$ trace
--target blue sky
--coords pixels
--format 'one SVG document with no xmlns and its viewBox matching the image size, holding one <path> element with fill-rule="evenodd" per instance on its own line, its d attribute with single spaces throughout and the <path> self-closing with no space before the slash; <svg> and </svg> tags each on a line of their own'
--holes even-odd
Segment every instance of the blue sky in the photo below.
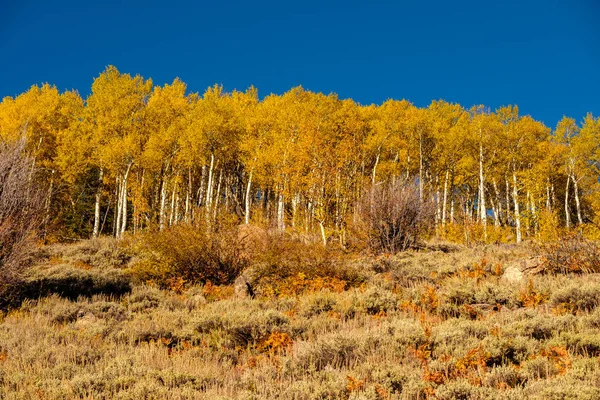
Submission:
<svg viewBox="0 0 600 400">
<path fill-rule="evenodd" d="M 588 111 L 600 116 L 600 7 L 595 0 L 415 1 L 209 1 L 62 1 L 0 0 L 0 97 L 17 95 L 34 84 L 48 82 L 63 89 L 76 89 L 84 96 L 88 96 L 93 79 L 112 63 L 121 71 L 152 78 L 155 84 L 164 84 L 179 76 L 192 92 L 201 92 L 214 83 L 223 84 L 226 90 L 257 86 L 260 94 L 281 93 L 299 84 L 312 91 L 335 92 L 343 98 L 350 97 L 363 104 L 380 103 L 389 98 L 406 99 L 424 107 L 437 98 L 464 105 L 484 104 L 494 109 L 505 104 L 517 104 L 522 114 L 528 114 L 552 127 L 565 114 L 581 120 Z"/>
</svg>

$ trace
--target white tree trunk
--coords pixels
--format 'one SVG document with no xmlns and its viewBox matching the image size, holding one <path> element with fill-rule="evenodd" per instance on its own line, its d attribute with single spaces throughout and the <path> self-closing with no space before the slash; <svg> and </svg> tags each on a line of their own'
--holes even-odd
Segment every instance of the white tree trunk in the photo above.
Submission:
<svg viewBox="0 0 600 400">
<path fill-rule="evenodd" d="M 284 195 L 279 193 L 278 200 L 277 221 L 278 228 L 281 232 L 285 231 L 285 210 Z"/>
<path fill-rule="evenodd" d="M 376 170 L 379 162 L 380 156 L 380 150 L 378 150 L 378 151 L 375 162 L 372 172 L 372 178 L 371 183 L 374 184 L 376 179 Z"/>
<path fill-rule="evenodd" d="M 119 236 L 120 238 L 126 230 L 127 224 L 127 193 L 128 179 L 133 163 L 132 161 L 128 166 L 122 182 L 122 218 Z"/>
<path fill-rule="evenodd" d="M 484 178 L 483 163 L 483 145 L 480 140 L 479 155 L 479 213 L 479 217 L 480 221 L 483 225 L 484 229 L 484 237 L 487 238 L 487 223 L 486 225 L 487 220 L 485 198 Z"/>
<path fill-rule="evenodd" d="M 550 184 L 550 179 L 548 176 L 546 187 L 546 207 L 547 211 L 551 211 L 551 203 Z"/>
<path fill-rule="evenodd" d="M 250 212 L 252 199 L 251 194 L 251 187 L 253 174 L 253 170 L 251 170 L 249 176 L 247 185 L 246 189 L 245 200 L 245 224 L 248 225 L 250 221 Z"/>
<path fill-rule="evenodd" d="M 506 213 L 505 220 L 505 224 L 508 224 L 510 220 L 510 196 L 511 192 L 510 187 L 508 176 L 505 176 L 505 192 L 506 200 L 505 198 L 506 204 L 506 208 L 505 206 Z"/>
<path fill-rule="evenodd" d="M 185 210 L 184 221 L 187 223 L 191 222 L 190 221 L 191 205 L 192 185 L 192 181 L 191 168 L 188 168 L 188 183 L 186 193 L 185 206 Z"/>
<path fill-rule="evenodd" d="M 223 175 L 223 171 L 221 170 L 220 169 L 219 174 L 217 186 L 216 196 L 214 200 L 213 209 L 213 221 L 216 221 L 219 203 L 220 202 L 222 179 Z"/>
<path fill-rule="evenodd" d="M 574 175 L 572 175 L 572 179 L 574 186 L 574 193 L 576 205 L 576 209 L 578 221 L 579 225 L 583 224 L 581 211 L 580 202 L 578 191 L 578 185 L 577 180 Z"/>
<path fill-rule="evenodd" d="M 419 132 L 419 197 L 421 204 L 423 200 L 424 183 L 423 180 L 423 168 L 424 170 L 423 163 L 422 141 L 422 133 L 420 129 Z"/>
<path fill-rule="evenodd" d="M 297 194 L 292 197 L 291 203 L 292 205 L 292 214 L 291 223 L 293 228 L 297 227 L 296 226 L 296 220 L 297 214 L 298 204 L 300 201 L 300 196 L 301 195 Z"/>
<path fill-rule="evenodd" d="M 320 220 L 319 223 L 321 235 L 323 243 L 323 246 L 326 247 L 327 245 L 327 240 L 325 228 L 322 220 Z"/>
<path fill-rule="evenodd" d="M 501 225 L 500 221 L 502 210 L 501 198 L 497 183 L 495 177 L 493 180 L 493 185 L 496 197 L 496 207 L 494 211 L 494 224 L 497 228 Z"/>
<path fill-rule="evenodd" d="M 173 225 L 175 221 L 175 205 L 176 189 L 176 185 L 173 185 L 171 196 L 170 212 L 169 219 L 169 226 Z"/>
<path fill-rule="evenodd" d="M 209 218 L 211 208 L 212 204 L 213 190 L 213 183 L 214 177 L 213 179 L 214 171 L 214 154 L 211 154 L 211 158 L 209 170 L 208 180 L 206 192 L 206 199 L 205 204 L 206 208 L 207 218 Z"/>
<path fill-rule="evenodd" d="M 570 173 L 567 177 L 567 181 L 565 193 L 565 204 L 564 202 L 565 210 L 566 224 L 566 228 L 569 229 L 571 224 L 570 217 L 570 213 L 568 201 L 569 197 Z"/>
<path fill-rule="evenodd" d="M 167 182 L 163 174 L 161 191 L 160 198 L 159 221 L 159 229 L 160 231 L 164 230 L 164 229 L 166 225 L 166 212 L 165 212 L 167 192 Z"/>
<path fill-rule="evenodd" d="M 447 206 L 448 189 L 449 173 L 449 169 L 446 170 L 444 185 L 443 194 L 442 216 L 442 223 L 443 227 L 446 224 Z"/>
<path fill-rule="evenodd" d="M 516 236 L 516 242 L 519 243 L 522 241 L 521 226 L 521 222 L 519 206 L 518 195 L 517 181 L 516 172 L 513 172 L 513 192 L 514 212 L 515 216 Z"/>
<path fill-rule="evenodd" d="M 125 231 L 126 227 L 127 219 L 127 183 L 124 181 L 121 186 L 121 224 L 118 228 L 118 235 L 116 235 L 120 238 Z"/>
<path fill-rule="evenodd" d="M 121 181 L 118 176 L 116 179 L 117 186 L 116 191 L 117 200 L 116 207 L 116 223 L 114 224 L 113 231 L 114 237 L 118 238 L 120 234 L 121 223 L 122 211 L 122 179 Z"/>
<path fill-rule="evenodd" d="M 96 191 L 95 200 L 94 226 L 93 231 L 93 237 L 96 238 L 99 236 L 100 230 L 100 205 L 102 189 L 103 178 L 104 172 L 103 167 L 101 167 L 99 173 L 99 177 L 98 182 L 99 180 L 98 190 Z"/>
<path fill-rule="evenodd" d="M 533 225 L 534 234 L 536 234 L 537 236 L 538 230 L 538 221 L 537 208 L 535 202 L 534 196 L 532 194 L 530 198 L 530 199 L 532 219 Z"/>
</svg>

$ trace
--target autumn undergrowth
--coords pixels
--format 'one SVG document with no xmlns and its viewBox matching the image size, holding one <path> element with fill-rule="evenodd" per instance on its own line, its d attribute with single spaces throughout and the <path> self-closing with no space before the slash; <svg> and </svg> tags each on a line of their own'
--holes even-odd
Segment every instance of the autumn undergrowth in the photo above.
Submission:
<svg viewBox="0 0 600 400">
<path fill-rule="evenodd" d="M 509 283 L 502 278 L 504 271 L 534 253 L 532 244 L 456 247 L 446 252 L 429 249 L 413 250 L 392 255 L 360 256 L 316 247 L 321 244 L 281 242 L 270 251 L 261 250 L 262 256 L 248 255 L 242 246 L 238 252 L 259 274 L 256 297 L 240 296 L 228 281 L 183 279 L 160 282 L 135 275 L 135 266 L 143 256 L 130 238 L 118 242 L 106 239 L 70 245 L 55 245 L 44 248 L 29 280 L 55 283 L 4 313 L 0 325 L 0 398 L 213 399 L 324 399 L 560 399 L 592 399 L 600 397 L 600 301 L 600 275 L 591 271 L 554 270 L 525 276 L 522 281 Z M 241 237 L 251 236 L 268 248 L 273 238 L 256 233 L 240 232 Z M 67 277 L 86 277 L 87 292 Z M 276 276 L 277 265 L 283 272 Z"/>
</svg>

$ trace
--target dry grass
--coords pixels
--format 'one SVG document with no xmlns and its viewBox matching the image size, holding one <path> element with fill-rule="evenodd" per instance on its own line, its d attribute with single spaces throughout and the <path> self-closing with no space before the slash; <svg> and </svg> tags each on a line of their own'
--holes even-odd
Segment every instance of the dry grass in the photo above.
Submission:
<svg viewBox="0 0 600 400">
<path fill-rule="evenodd" d="M 600 276 L 593 274 L 535 275 L 517 284 L 504 282 L 500 275 L 505 268 L 531 252 L 526 246 L 492 246 L 445 253 L 438 251 L 412 252 L 345 262 L 362 266 L 362 284 L 339 286 L 314 283 L 309 277 L 296 277 L 302 290 L 266 291 L 254 299 L 236 299 L 230 287 L 207 285 L 186 286 L 173 291 L 140 284 L 119 297 L 107 293 L 70 300 L 53 295 L 37 300 L 28 300 L 4 316 L 0 324 L 0 398 L 83 399 L 420 399 L 595 399 L 600 397 L 600 310 L 597 299 Z M 101 257 L 95 257 L 113 244 L 50 248 L 55 265 L 46 268 L 61 268 L 84 261 L 91 272 L 99 268 Z M 106 253 L 106 259 L 120 260 L 121 249 Z"/>
</svg>

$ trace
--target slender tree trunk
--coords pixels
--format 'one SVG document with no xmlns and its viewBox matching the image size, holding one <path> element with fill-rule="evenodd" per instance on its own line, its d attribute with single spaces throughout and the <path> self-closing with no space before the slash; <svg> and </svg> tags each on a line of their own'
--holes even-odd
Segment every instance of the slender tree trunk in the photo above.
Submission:
<svg viewBox="0 0 600 400">
<path fill-rule="evenodd" d="M 321 220 L 319 220 L 319 225 L 324 248 L 325 247 L 327 246 L 327 240 L 326 233 L 323 221 Z"/>
<path fill-rule="evenodd" d="M 446 169 L 444 185 L 443 194 L 442 216 L 442 224 L 444 227 L 446 223 L 447 207 L 448 188 L 449 174 L 449 169 Z"/>
<path fill-rule="evenodd" d="M 220 170 L 218 179 L 216 196 L 215 197 L 213 207 L 213 221 L 216 221 L 220 201 L 222 181 L 223 176 L 223 172 L 224 171 Z"/>
<path fill-rule="evenodd" d="M 133 165 L 133 162 L 130 162 L 125 173 L 122 184 L 122 224 L 120 228 L 120 232 L 119 237 L 126 231 L 127 223 L 127 195 L 128 179 L 131 169 Z"/>
<path fill-rule="evenodd" d="M 277 221 L 278 228 L 281 232 L 285 230 L 285 209 L 284 196 L 281 192 L 278 197 Z"/>
<path fill-rule="evenodd" d="M 211 158 L 209 170 L 208 180 L 206 192 L 206 199 L 205 203 L 207 219 L 208 219 L 210 214 L 212 203 L 213 186 L 214 164 L 214 154 L 211 153 Z"/>
<path fill-rule="evenodd" d="M 564 204 L 565 208 L 566 226 L 567 229 L 569 229 L 571 224 L 570 217 L 570 213 L 568 201 L 569 199 L 569 191 L 570 179 L 570 175 L 571 174 L 567 175 L 567 181 L 565 193 L 565 200 Z"/>
<path fill-rule="evenodd" d="M 535 202 L 534 196 L 532 194 L 530 199 L 531 203 L 531 210 L 534 234 L 537 235 L 538 231 L 538 221 L 537 208 Z"/>
<path fill-rule="evenodd" d="M 184 222 L 189 223 L 191 219 L 190 216 L 191 210 L 191 206 L 192 184 L 192 177 L 191 168 L 192 167 L 188 168 L 188 183 L 186 193 L 185 205 L 185 209 Z"/>
<path fill-rule="evenodd" d="M 140 213 L 138 206 L 138 201 L 137 201 L 133 201 L 133 230 L 134 235 L 137 234 L 139 227 L 141 218 Z M 139 177 L 138 182 L 138 191 L 135 196 L 136 196 L 136 200 L 138 196 L 143 197 L 144 186 L 144 181 L 145 171 L 142 167 L 141 173 L 141 177 L 139 173 L 136 175 Z"/>
<path fill-rule="evenodd" d="M 438 232 L 439 225 L 441 225 L 442 215 L 442 202 L 441 200 L 442 196 L 440 192 L 439 186 L 436 181 L 436 194 L 434 202 L 435 210 L 436 210 L 435 217 L 435 224 L 436 232 Z M 436 180 L 437 182 L 437 177 Z"/>
<path fill-rule="evenodd" d="M 166 212 L 165 212 L 167 193 L 167 182 L 165 178 L 164 173 L 161 180 L 160 206 L 159 213 L 159 230 L 161 231 L 165 229 L 166 223 Z"/>
<path fill-rule="evenodd" d="M 531 196 L 529 190 L 527 190 L 526 193 L 525 206 L 525 210 L 529 210 L 529 215 L 527 219 L 526 220 L 526 235 L 528 238 L 531 234 L 531 229 L 532 223 L 531 225 L 532 220 L 531 207 Z"/>
<path fill-rule="evenodd" d="M 505 175 L 505 198 L 506 204 L 505 211 L 506 209 L 505 224 L 508 225 L 510 221 L 511 223 L 510 214 L 510 195 L 511 191 L 510 188 L 509 179 L 507 175 Z"/>
<path fill-rule="evenodd" d="M 501 197 L 496 180 L 494 177 L 493 181 L 493 185 L 496 197 L 496 209 L 494 212 L 495 217 L 494 220 L 494 225 L 497 227 L 501 226 L 500 225 L 500 221 L 502 210 Z"/>
<path fill-rule="evenodd" d="M 206 170 L 206 166 L 203 165 L 201 169 L 201 173 L 200 184 L 198 189 L 197 198 L 197 203 L 198 207 L 203 206 L 205 205 L 204 201 L 205 191 L 205 184 Z"/>
<path fill-rule="evenodd" d="M 583 224 L 581 211 L 580 202 L 578 191 L 578 185 L 577 180 L 574 175 L 571 175 L 573 183 L 574 189 L 574 195 L 575 199 L 577 216 L 579 225 Z"/>
<path fill-rule="evenodd" d="M 251 170 L 249 174 L 249 176 L 246 189 L 245 200 L 245 224 L 248 225 L 250 221 L 250 212 L 252 199 L 251 194 L 251 189 L 253 174 L 253 170 Z"/>
<path fill-rule="evenodd" d="M 125 231 L 126 227 L 127 219 L 127 185 L 125 181 L 121 185 L 121 223 L 118 227 L 118 235 L 119 239 Z"/>
<path fill-rule="evenodd" d="M 115 207 L 113 215 L 112 228 L 112 232 L 113 236 L 117 237 L 117 227 L 120 223 L 120 214 L 121 210 L 120 197 L 121 192 L 119 179 L 117 176 L 115 179 Z"/>
<path fill-rule="evenodd" d="M 493 197 L 490 197 L 490 203 L 494 217 L 494 226 L 497 227 L 499 226 L 499 214 L 498 205 L 495 201 Z"/>
<path fill-rule="evenodd" d="M 336 231 L 339 231 L 340 223 L 340 198 L 339 183 L 340 179 L 339 172 L 336 174 L 335 191 L 335 208 L 334 223 Z"/>
<path fill-rule="evenodd" d="M 55 170 L 53 169 L 50 174 L 49 185 L 46 198 L 44 207 L 45 209 L 44 225 L 46 230 L 47 224 L 48 224 L 51 217 L 50 213 L 51 209 L 52 200 L 52 196 L 54 188 L 54 180 Z"/>
<path fill-rule="evenodd" d="M 485 200 L 484 174 L 483 167 L 483 144 L 480 140 L 479 155 L 479 213 L 479 217 L 480 221 L 483 225 L 484 231 L 484 238 L 488 239 L 487 238 L 487 216 Z"/>
<path fill-rule="evenodd" d="M 515 215 L 516 237 L 516 242 L 519 243 L 522 241 L 521 228 L 521 222 L 519 206 L 518 195 L 517 181 L 516 172 L 513 172 L 513 193 L 514 211 Z"/>
<path fill-rule="evenodd" d="M 297 227 L 296 226 L 296 218 L 297 214 L 298 204 L 300 200 L 300 196 L 299 194 L 295 194 L 292 198 L 291 202 L 292 204 L 292 216 L 291 223 L 293 228 Z"/>
<path fill-rule="evenodd" d="M 177 224 L 180 220 L 180 198 L 178 193 L 176 193 L 175 200 L 175 212 L 174 223 Z"/>
<path fill-rule="evenodd" d="M 378 151 L 375 162 L 372 172 L 372 176 L 371 183 L 374 184 L 376 179 L 376 170 L 379 162 L 380 156 L 380 149 L 378 149 Z"/>
<path fill-rule="evenodd" d="M 419 132 L 419 199 L 422 204 L 423 200 L 423 193 L 424 189 L 423 174 L 423 161 L 422 140 L 422 133 L 420 129 Z"/>
<path fill-rule="evenodd" d="M 102 223 L 99 230 L 100 234 L 101 234 L 104 229 L 104 228 L 111 205 L 111 200 L 110 198 L 106 208 L 103 219 L 102 218 Z"/>
<path fill-rule="evenodd" d="M 173 226 L 175 219 L 175 206 L 176 188 L 176 184 L 174 184 L 172 189 L 171 198 L 170 210 L 169 221 L 169 226 Z"/>
<path fill-rule="evenodd" d="M 103 167 L 100 167 L 98 182 L 99 182 L 95 197 L 95 207 L 94 220 L 93 237 L 96 238 L 99 236 L 100 229 L 100 205 L 102 189 L 103 178 L 104 172 Z"/>
<path fill-rule="evenodd" d="M 550 179 L 548 176 L 547 180 L 546 189 L 546 210 L 550 212 L 552 210 L 551 207 L 551 203 L 550 184 Z"/>
<path fill-rule="evenodd" d="M 121 181 L 118 176 L 116 179 L 116 193 L 117 198 L 116 211 L 117 218 L 115 223 L 113 226 L 113 233 L 114 237 L 118 238 L 121 231 L 121 217 L 123 210 L 123 203 L 122 205 L 123 198 L 123 194 L 122 179 Z"/>
<path fill-rule="evenodd" d="M 454 182 L 455 172 L 453 167 L 451 172 L 450 179 L 450 189 L 449 187 L 450 195 L 450 212 L 449 219 L 450 223 L 454 223 L 454 215 L 455 203 Z"/>
<path fill-rule="evenodd" d="M 305 215 L 304 216 L 304 222 L 305 232 L 308 233 L 310 229 L 311 221 L 312 204 L 312 200 L 309 199 L 307 202 Z"/>
</svg>

